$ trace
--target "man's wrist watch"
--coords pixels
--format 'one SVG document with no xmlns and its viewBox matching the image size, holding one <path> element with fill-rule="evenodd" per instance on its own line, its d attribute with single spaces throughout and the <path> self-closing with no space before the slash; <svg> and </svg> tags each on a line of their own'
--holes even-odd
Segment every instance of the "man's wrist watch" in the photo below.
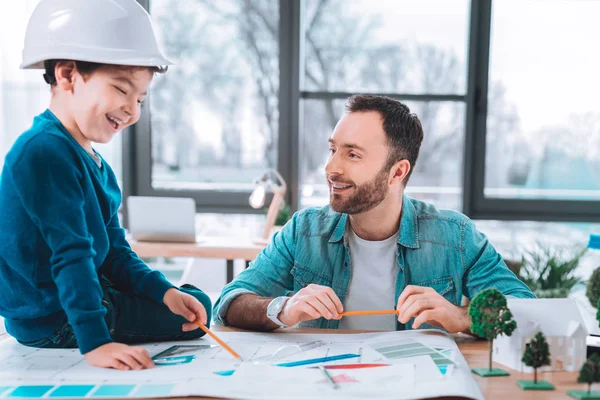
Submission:
<svg viewBox="0 0 600 400">
<path fill-rule="evenodd" d="M 289 297 L 285 296 L 281 296 L 273 299 L 269 304 L 267 308 L 267 317 L 281 328 L 288 327 L 280 321 L 278 317 L 285 305 Z"/>
</svg>

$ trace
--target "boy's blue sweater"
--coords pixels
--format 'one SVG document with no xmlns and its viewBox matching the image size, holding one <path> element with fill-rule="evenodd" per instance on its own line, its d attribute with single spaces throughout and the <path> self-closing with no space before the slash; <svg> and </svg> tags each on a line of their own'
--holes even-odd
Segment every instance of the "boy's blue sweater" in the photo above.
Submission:
<svg viewBox="0 0 600 400">
<path fill-rule="evenodd" d="M 160 272 L 149 269 L 130 248 L 119 222 L 117 211 L 121 202 L 121 194 L 113 171 L 103 159 L 101 168 L 76 141 L 50 111 L 46 111 L 34 119 L 33 126 L 18 138 L 6 157 L 0 181 L 0 313 L 5 319 L 7 331 L 18 340 L 28 342 L 45 338 L 60 328 L 68 321 L 73 327 L 82 354 L 112 341 L 104 317 L 106 311 L 102 304 L 102 291 L 98 274 L 104 275 L 120 290 L 145 296 L 161 304 L 166 291 L 172 286 Z"/>
</svg>

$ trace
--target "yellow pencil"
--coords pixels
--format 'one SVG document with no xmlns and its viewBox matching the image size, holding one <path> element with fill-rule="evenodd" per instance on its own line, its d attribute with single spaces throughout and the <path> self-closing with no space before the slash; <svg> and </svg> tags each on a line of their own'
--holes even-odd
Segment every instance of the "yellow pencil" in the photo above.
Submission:
<svg viewBox="0 0 600 400">
<path fill-rule="evenodd" d="M 242 361 L 242 359 L 239 354 L 238 354 L 229 346 L 219 338 L 204 325 L 201 323 L 197 321 L 193 322 L 212 338 L 226 350 L 233 356 L 237 359 L 241 361 Z"/>
<path fill-rule="evenodd" d="M 373 315 L 377 315 L 394 314 L 398 314 L 398 310 L 370 310 L 366 311 L 355 311 L 343 312 L 339 314 L 344 317 L 347 316 L 354 316 Z"/>
</svg>

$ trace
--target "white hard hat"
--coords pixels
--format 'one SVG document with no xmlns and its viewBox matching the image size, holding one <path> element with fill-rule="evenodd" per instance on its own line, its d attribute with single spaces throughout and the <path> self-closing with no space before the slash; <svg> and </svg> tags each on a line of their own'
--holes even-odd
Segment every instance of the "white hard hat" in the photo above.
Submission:
<svg viewBox="0 0 600 400">
<path fill-rule="evenodd" d="M 29 20 L 25 38 L 21 68 L 26 69 L 44 68 L 44 60 L 58 59 L 93 62 L 105 64 L 140 66 L 164 66 L 173 64 L 164 57 L 158 47 L 149 14 L 134 0 L 42 0 L 35 9 Z"/>
</svg>

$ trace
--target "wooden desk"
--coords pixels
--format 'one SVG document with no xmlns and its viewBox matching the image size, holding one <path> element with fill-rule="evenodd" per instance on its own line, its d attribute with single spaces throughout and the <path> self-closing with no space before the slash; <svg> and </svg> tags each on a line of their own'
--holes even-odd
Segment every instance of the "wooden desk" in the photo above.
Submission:
<svg viewBox="0 0 600 400">
<path fill-rule="evenodd" d="M 255 259 L 258 254 L 263 250 L 264 246 L 254 244 L 250 238 L 244 237 L 198 237 L 198 241 L 194 243 L 142 242 L 131 240 L 129 242 L 133 250 L 141 257 L 181 257 L 214 258 L 225 259 L 227 264 L 226 275 L 226 283 L 233 281 L 234 270 L 233 259 L 242 259 L 248 262 Z"/>
</svg>

